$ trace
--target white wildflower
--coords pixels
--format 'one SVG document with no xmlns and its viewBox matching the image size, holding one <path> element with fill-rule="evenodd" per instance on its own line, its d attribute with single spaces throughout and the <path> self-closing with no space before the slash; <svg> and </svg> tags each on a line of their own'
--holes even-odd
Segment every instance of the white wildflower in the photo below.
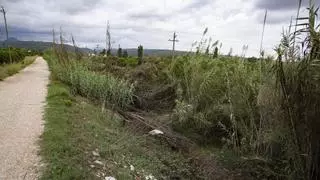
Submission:
<svg viewBox="0 0 320 180">
<path fill-rule="evenodd" d="M 157 129 L 155 129 L 149 132 L 150 135 L 154 135 L 165 134 L 163 132 Z"/>
<path fill-rule="evenodd" d="M 130 165 L 130 170 L 132 171 L 136 170 L 135 169 L 133 165 Z"/>
<path fill-rule="evenodd" d="M 108 176 L 104 178 L 106 179 L 104 180 L 116 180 L 116 178 L 110 176 Z"/>
</svg>

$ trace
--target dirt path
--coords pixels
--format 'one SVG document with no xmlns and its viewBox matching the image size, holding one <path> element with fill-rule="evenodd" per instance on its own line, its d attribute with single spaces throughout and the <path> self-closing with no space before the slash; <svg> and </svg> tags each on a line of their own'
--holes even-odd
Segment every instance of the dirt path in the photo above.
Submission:
<svg viewBox="0 0 320 180">
<path fill-rule="evenodd" d="M 40 159 L 38 155 L 39 148 L 37 142 L 43 130 L 42 114 L 46 96 L 49 72 L 47 64 L 42 57 L 38 57 L 34 63 L 23 70 L 19 73 L 0 82 L 0 180 L 15 180 L 26 179 L 30 180 L 37 179 L 37 170 L 40 163 Z"/>
</svg>

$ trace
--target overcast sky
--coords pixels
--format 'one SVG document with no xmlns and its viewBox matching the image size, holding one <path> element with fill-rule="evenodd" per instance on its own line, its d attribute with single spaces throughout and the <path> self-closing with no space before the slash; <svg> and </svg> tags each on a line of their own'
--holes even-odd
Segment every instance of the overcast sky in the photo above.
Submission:
<svg viewBox="0 0 320 180">
<path fill-rule="evenodd" d="M 240 54 L 243 45 L 249 45 L 248 56 L 258 56 L 265 8 L 268 10 L 268 17 L 263 46 L 268 53 L 271 53 L 273 48 L 279 41 L 282 29 L 288 27 L 290 22 L 291 16 L 295 16 L 298 4 L 296 0 L 148 0 L 54 0 L 1 0 L 0 5 L 4 6 L 7 12 L 7 16 L 9 27 L 9 37 L 16 37 L 21 40 L 33 40 L 52 41 L 52 36 L 51 32 L 54 27 L 58 31 L 61 25 L 66 38 L 70 38 L 72 32 L 79 46 L 93 48 L 98 44 L 102 47 L 105 47 L 105 31 L 107 19 L 110 21 L 111 29 L 111 34 L 114 42 L 113 47 L 118 47 L 118 43 L 123 48 L 130 48 L 137 47 L 140 43 L 146 48 L 151 48 L 170 49 L 172 45 L 168 40 L 176 30 L 179 41 L 176 46 L 176 49 L 183 50 L 190 50 L 191 46 L 194 41 L 200 40 L 203 31 L 207 26 L 209 30 L 207 36 L 222 43 L 223 52 L 227 53 L 232 46 L 234 54 Z M 4 39 L 5 35 L 3 27 L 3 20 L 1 17 L 0 22 L 0 39 Z M 314 0 L 319 4 L 319 0 Z M 309 4 L 304 1 L 304 5 Z"/>
</svg>

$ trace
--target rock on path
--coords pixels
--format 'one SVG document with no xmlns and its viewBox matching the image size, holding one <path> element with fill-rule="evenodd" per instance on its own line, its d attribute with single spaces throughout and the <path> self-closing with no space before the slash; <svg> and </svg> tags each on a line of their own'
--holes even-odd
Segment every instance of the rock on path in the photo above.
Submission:
<svg viewBox="0 0 320 180">
<path fill-rule="evenodd" d="M 47 64 L 42 57 L 38 57 L 34 63 L 23 70 L 19 73 L 0 82 L 0 180 L 18 180 L 23 179 L 30 180 L 37 179 L 39 166 L 40 162 L 40 158 L 38 154 L 39 148 L 38 140 L 43 130 L 43 122 L 42 118 L 47 92 L 47 85 L 49 81 L 49 72 Z"/>
</svg>

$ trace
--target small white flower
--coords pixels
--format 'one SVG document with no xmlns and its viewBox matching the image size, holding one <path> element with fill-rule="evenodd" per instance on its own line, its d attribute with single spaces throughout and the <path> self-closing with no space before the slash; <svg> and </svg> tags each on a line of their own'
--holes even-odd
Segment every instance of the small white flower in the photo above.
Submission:
<svg viewBox="0 0 320 180">
<path fill-rule="evenodd" d="M 93 156 L 99 157 L 100 156 L 98 152 L 94 151 L 92 151 Z"/>
<path fill-rule="evenodd" d="M 130 165 L 130 170 L 132 171 L 136 170 L 135 169 L 133 165 Z"/>
<path fill-rule="evenodd" d="M 116 178 L 110 176 L 108 176 L 104 178 L 106 179 L 104 180 L 116 180 Z"/>
<path fill-rule="evenodd" d="M 151 174 L 147 176 L 144 178 L 147 180 L 156 180 L 154 176 Z"/>
<path fill-rule="evenodd" d="M 149 132 L 150 135 L 154 135 L 165 134 L 163 132 L 157 129 L 155 129 Z"/>
</svg>

